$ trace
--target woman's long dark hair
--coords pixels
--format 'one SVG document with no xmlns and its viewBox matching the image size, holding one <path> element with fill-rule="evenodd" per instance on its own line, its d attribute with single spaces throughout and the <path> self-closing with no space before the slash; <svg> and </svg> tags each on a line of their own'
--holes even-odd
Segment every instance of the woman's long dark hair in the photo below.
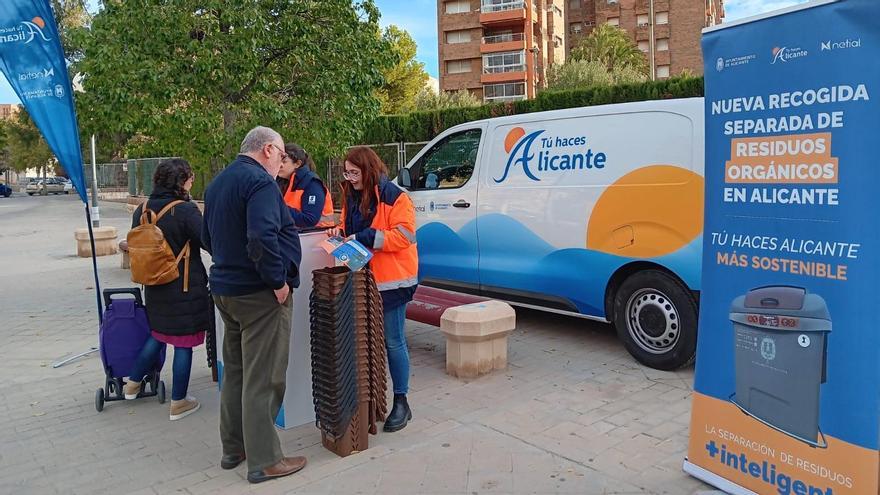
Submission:
<svg viewBox="0 0 880 495">
<path fill-rule="evenodd" d="M 370 205 L 374 198 L 375 189 L 379 182 L 380 177 L 387 174 L 387 168 L 378 155 L 371 148 L 364 146 L 357 146 L 350 149 L 345 158 L 345 161 L 349 162 L 360 170 L 362 179 L 364 186 L 359 207 L 361 214 L 365 217 L 369 215 L 369 211 Z M 348 197 L 351 193 L 352 187 L 347 180 L 343 184 L 343 201 L 346 202 Z"/>
<path fill-rule="evenodd" d="M 190 164 L 186 160 L 178 158 L 174 158 L 160 162 L 155 171 L 153 178 L 153 187 L 163 187 L 174 192 L 175 196 L 182 200 L 189 201 L 191 198 L 189 194 L 183 187 L 184 183 L 193 175 Z"/>
<path fill-rule="evenodd" d="M 316 170 L 315 165 L 312 159 L 304 149 L 299 145 L 295 143 L 285 143 L 285 151 L 293 162 L 299 161 L 311 171 L 313 172 Z"/>
</svg>

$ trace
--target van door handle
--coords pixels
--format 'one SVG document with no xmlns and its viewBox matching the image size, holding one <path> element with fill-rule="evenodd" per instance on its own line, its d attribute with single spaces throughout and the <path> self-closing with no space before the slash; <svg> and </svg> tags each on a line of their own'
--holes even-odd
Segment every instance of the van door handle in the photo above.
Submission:
<svg viewBox="0 0 880 495">
<path fill-rule="evenodd" d="M 470 207 L 470 203 L 463 200 L 459 200 L 451 205 L 457 208 L 468 208 Z"/>
</svg>

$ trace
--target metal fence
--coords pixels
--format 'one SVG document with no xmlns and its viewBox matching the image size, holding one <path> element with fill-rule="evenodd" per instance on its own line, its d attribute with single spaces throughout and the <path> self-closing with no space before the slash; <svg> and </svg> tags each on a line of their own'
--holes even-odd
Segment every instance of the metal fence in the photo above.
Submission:
<svg viewBox="0 0 880 495">
<path fill-rule="evenodd" d="M 97 184 L 99 189 L 108 191 L 118 189 L 123 191 L 127 189 L 128 183 L 128 174 L 125 163 L 106 163 L 104 164 L 97 164 L 95 167 L 97 174 Z M 88 187 L 92 184 L 93 176 L 91 164 L 85 164 L 83 168 L 85 182 Z"/>
<path fill-rule="evenodd" d="M 126 167 L 127 172 L 126 179 L 126 187 L 130 196 L 150 196 L 153 186 L 153 177 L 156 168 L 160 162 L 171 157 L 154 157 L 152 158 L 145 158 L 131 159 L 127 160 Z"/>
<path fill-rule="evenodd" d="M 121 188 L 131 196 L 149 196 L 152 191 L 152 178 L 159 163 L 172 157 L 153 157 L 147 158 L 130 159 L 125 163 L 98 165 L 99 188 Z M 427 144 L 427 140 L 423 142 L 405 142 L 367 145 L 375 151 L 386 165 L 391 179 L 396 178 L 399 170 Z M 325 182 L 331 191 L 334 203 L 337 208 L 341 205 L 340 184 L 343 179 L 344 157 L 328 159 Z M 194 197 L 201 198 L 204 188 L 210 180 L 209 172 L 197 173 L 192 193 Z M 90 181 L 90 167 L 86 167 L 88 171 L 87 181 Z"/>
</svg>

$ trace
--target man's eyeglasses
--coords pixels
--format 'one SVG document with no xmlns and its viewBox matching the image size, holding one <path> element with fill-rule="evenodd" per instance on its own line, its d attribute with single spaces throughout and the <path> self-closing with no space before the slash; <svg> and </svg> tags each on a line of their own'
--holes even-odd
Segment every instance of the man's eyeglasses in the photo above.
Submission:
<svg viewBox="0 0 880 495">
<path fill-rule="evenodd" d="M 283 161 L 288 158 L 289 155 L 282 149 L 280 148 L 276 145 L 272 143 L 268 144 L 273 147 L 279 151 L 280 152 L 281 160 Z"/>
<path fill-rule="evenodd" d="M 342 175 L 346 179 L 350 180 L 354 180 L 359 179 L 361 175 L 360 171 L 344 171 Z"/>
</svg>

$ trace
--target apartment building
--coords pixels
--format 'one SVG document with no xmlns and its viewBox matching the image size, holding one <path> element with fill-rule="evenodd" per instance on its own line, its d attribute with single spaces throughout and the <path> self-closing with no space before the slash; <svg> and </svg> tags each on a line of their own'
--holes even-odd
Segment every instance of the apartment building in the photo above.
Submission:
<svg viewBox="0 0 880 495">
<path fill-rule="evenodd" d="M 721 23 L 724 16 L 723 0 L 566 0 L 566 19 L 569 35 L 566 47 L 566 54 L 597 26 L 605 23 L 617 26 L 626 31 L 645 53 L 657 79 L 661 79 L 676 75 L 685 70 L 702 75 L 703 67 L 701 51 L 701 30 L 706 27 Z"/>
<path fill-rule="evenodd" d="M 438 21 L 440 89 L 444 91 L 468 90 L 487 102 L 510 101 L 533 97 L 544 82 L 547 68 L 550 64 L 563 62 L 567 51 L 566 36 L 565 0 L 438 0 Z"/>
<path fill-rule="evenodd" d="M 0 104 L 0 120 L 10 120 L 17 115 L 21 108 L 21 106 L 17 104 Z"/>
</svg>

